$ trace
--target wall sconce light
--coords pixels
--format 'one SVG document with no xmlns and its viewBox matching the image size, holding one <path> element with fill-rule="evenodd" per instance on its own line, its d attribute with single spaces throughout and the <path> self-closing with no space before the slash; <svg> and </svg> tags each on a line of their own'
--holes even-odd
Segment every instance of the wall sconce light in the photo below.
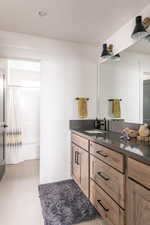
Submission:
<svg viewBox="0 0 150 225">
<path fill-rule="evenodd" d="M 111 44 L 109 44 L 108 48 L 107 48 L 111 56 L 112 54 L 113 56 L 113 45 Z"/>
<path fill-rule="evenodd" d="M 146 17 L 143 21 L 143 22 L 145 29 L 148 29 L 150 25 L 150 17 Z M 149 43 L 150 41 L 150 34 L 149 34 L 145 37 L 145 41 L 146 39 Z"/>
<path fill-rule="evenodd" d="M 103 43 L 103 48 L 101 56 L 103 58 L 109 58 L 111 55 L 107 47 L 107 46 L 106 42 L 104 45 Z"/>
<path fill-rule="evenodd" d="M 120 61 L 120 57 L 121 58 L 119 53 L 115 55 L 113 55 L 113 46 L 114 45 L 110 44 L 109 45 L 107 48 L 107 44 L 103 44 L 103 50 L 101 56 L 101 57 L 106 59 L 109 58 L 110 58 L 114 61 Z"/>
<path fill-rule="evenodd" d="M 121 58 L 119 53 L 115 55 L 113 53 L 113 46 L 111 43 L 108 47 L 108 50 L 111 56 L 111 59 L 114 61 L 120 61 L 120 57 Z"/>
<path fill-rule="evenodd" d="M 142 16 L 137 16 L 136 19 L 136 23 L 135 27 L 131 36 L 132 38 L 138 40 L 145 36 L 147 33 L 146 28 L 147 24 L 146 27 L 142 21 Z"/>
<path fill-rule="evenodd" d="M 150 25 L 150 17 L 146 17 L 143 21 L 143 22 L 145 29 L 149 29 L 148 28 Z"/>
</svg>

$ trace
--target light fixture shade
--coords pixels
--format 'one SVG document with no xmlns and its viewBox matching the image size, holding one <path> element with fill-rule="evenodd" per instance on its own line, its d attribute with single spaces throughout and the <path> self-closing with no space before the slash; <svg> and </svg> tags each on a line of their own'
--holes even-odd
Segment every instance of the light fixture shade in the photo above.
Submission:
<svg viewBox="0 0 150 225">
<path fill-rule="evenodd" d="M 131 36 L 133 39 L 140 39 L 145 36 L 147 32 L 142 22 L 142 17 L 141 16 L 137 16 L 136 19 L 136 23 L 135 27 Z"/>
<path fill-rule="evenodd" d="M 120 61 L 121 59 L 119 52 L 118 54 L 117 54 L 113 56 L 112 55 L 112 60 L 115 61 Z"/>
<path fill-rule="evenodd" d="M 106 58 L 110 57 L 110 54 L 107 48 L 107 44 L 103 44 L 103 48 L 101 56 L 102 58 Z"/>
</svg>

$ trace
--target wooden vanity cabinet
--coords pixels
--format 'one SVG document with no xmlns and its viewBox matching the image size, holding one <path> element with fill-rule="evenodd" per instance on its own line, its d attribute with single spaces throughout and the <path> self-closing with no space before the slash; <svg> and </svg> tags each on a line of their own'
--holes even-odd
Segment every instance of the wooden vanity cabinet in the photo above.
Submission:
<svg viewBox="0 0 150 225">
<path fill-rule="evenodd" d="M 100 214 L 102 216 L 103 220 L 103 224 L 106 225 L 124 225 L 124 210 L 121 209 L 118 204 L 116 204 L 108 194 L 104 191 L 92 180 L 90 180 L 90 188 L 91 192 L 90 199 L 92 203 Z"/>
<path fill-rule="evenodd" d="M 135 181 L 128 179 L 128 192 L 127 211 L 127 225 L 150 225 L 150 191 L 141 185 L 136 183 Z"/>
<path fill-rule="evenodd" d="M 73 133 L 72 144 L 72 174 L 75 181 L 80 187 L 84 194 L 88 197 L 89 197 L 89 154 L 87 146 L 88 146 L 88 140 L 74 134 Z M 82 143 L 81 145 L 82 147 L 80 147 L 80 143 Z M 81 148 L 84 147 L 85 145 L 85 149 Z M 75 143 L 73 142 L 75 139 Z M 77 141 L 78 139 L 79 141 L 79 142 Z"/>
<path fill-rule="evenodd" d="M 99 186 L 107 192 L 109 196 L 110 196 L 123 208 L 125 208 L 124 197 L 125 180 L 125 176 L 124 175 L 108 165 L 98 159 L 92 155 L 90 157 L 90 178 L 96 182 Z"/>
<path fill-rule="evenodd" d="M 80 148 L 73 144 L 72 145 L 72 174 L 74 179 L 77 184 L 80 184 L 81 180 L 81 171 L 80 160 L 79 162 L 80 158 Z"/>
<path fill-rule="evenodd" d="M 72 136 L 72 171 L 73 177 L 75 181 L 80 187 L 84 193 L 90 200 L 100 214 L 103 219 L 103 225 L 150 225 L 150 166 L 130 158 L 101 145 L 73 133 Z"/>
<path fill-rule="evenodd" d="M 111 166 L 118 170 L 118 171 L 123 172 L 124 172 L 124 159 L 123 155 L 114 151 L 103 146 L 99 144 L 97 144 L 91 141 L 90 144 L 90 153 L 97 158 Z"/>
<path fill-rule="evenodd" d="M 128 171 L 127 192 L 127 225 L 150 225 L 150 168 L 149 166 L 130 158 L 128 158 Z"/>
<path fill-rule="evenodd" d="M 80 153 L 80 172 L 81 176 L 80 185 L 82 190 L 87 197 L 89 197 L 89 156 L 88 152 L 87 152 L 83 150 L 81 150 Z"/>
<path fill-rule="evenodd" d="M 78 146 L 87 151 L 89 150 L 89 140 L 80 136 L 73 133 L 72 134 L 72 143 L 76 144 Z"/>
<path fill-rule="evenodd" d="M 124 164 L 124 156 L 119 153 L 112 151 L 112 150 L 94 142 L 90 142 L 90 199 L 92 203 L 103 218 L 103 223 L 106 225 L 125 225 L 125 219 L 124 221 L 125 215 L 125 185 Z"/>
<path fill-rule="evenodd" d="M 133 159 L 129 158 L 128 159 L 128 177 L 129 177 L 141 184 L 150 190 L 150 166 L 144 164 Z"/>
</svg>

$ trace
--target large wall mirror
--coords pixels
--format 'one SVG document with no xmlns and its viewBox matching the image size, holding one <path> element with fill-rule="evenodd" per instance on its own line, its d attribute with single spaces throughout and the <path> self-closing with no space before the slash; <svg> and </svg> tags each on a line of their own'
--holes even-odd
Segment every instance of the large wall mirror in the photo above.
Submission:
<svg viewBox="0 0 150 225">
<path fill-rule="evenodd" d="M 99 75 L 100 81 L 99 81 L 100 113 L 100 118 L 115 119 L 123 119 L 127 122 L 137 123 L 141 123 L 145 122 L 150 123 L 150 43 L 143 39 L 139 41 L 134 45 L 120 53 L 120 57 L 119 61 L 110 58 L 106 61 L 100 64 Z"/>
</svg>

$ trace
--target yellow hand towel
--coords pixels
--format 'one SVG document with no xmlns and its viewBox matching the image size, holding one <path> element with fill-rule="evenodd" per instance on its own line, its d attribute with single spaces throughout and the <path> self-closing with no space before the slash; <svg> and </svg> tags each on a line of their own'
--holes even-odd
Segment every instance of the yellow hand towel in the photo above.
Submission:
<svg viewBox="0 0 150 225">
<path fill-rule="evenodd" d="M 114 99 L 112 102 L 112 113 L 115 118 L 120 118 L 121 116 L 121 111 L 120 100 L 118 99 Z"/>
<path fill-rule="evenodd" d="M 88 114 L 87 107 L 87 99 L 85 98 L 79 98 L 78 105 L 78 110 L 80 119 L 81 118 L 87 118 Z"/>
</svg>

